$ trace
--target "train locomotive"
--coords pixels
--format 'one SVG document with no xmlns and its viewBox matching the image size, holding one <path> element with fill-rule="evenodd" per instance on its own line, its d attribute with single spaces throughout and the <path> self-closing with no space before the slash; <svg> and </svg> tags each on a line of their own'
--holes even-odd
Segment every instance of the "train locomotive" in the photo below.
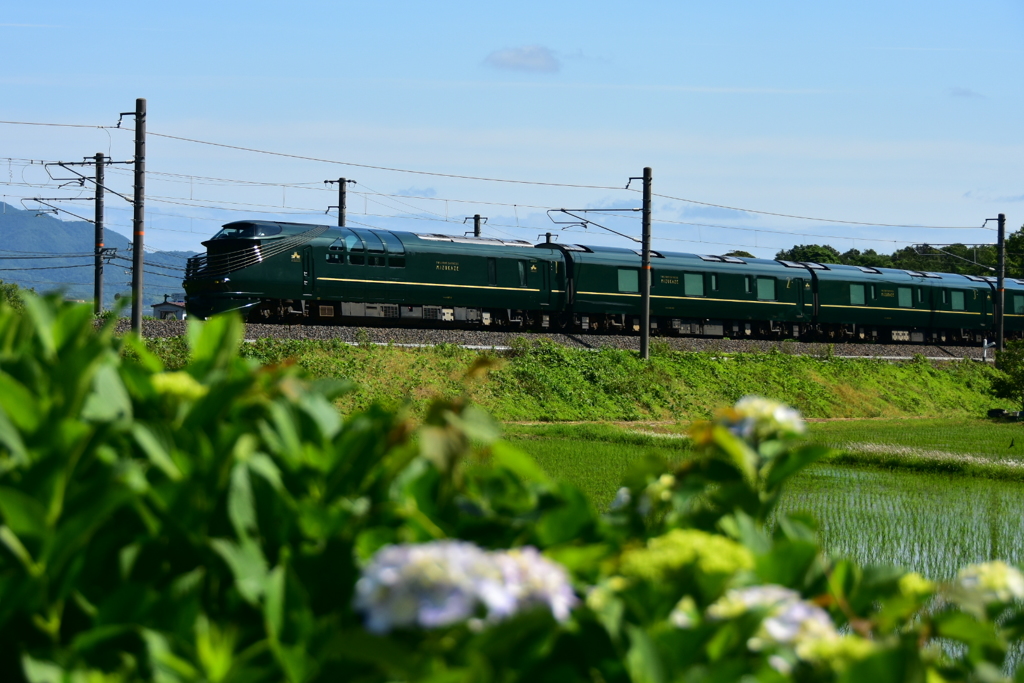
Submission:
<svg viewBox="0 0 1024 683">
<path fill-rule="evenodd" d="M 208 253 L 188 259 L 184 284 L 188 315 L 201 318 L 228 311 L 240 311 L 248 321 L 292 324 L 401 325 L 612 333 L 640 331 L 640 252 L 621 248 L 548 242 L 535 244 L 525 241 L 252 220 L 230 223 L 204 244 Z M 714 255 L 651 251 L 650 329 L 654 334 L 715 337 L 937 343 L 976 343 L 995 335 L 996 278 L 967 275 Z M 1024 327 L 1024 280 L 1006 279 L 1004 327 L 1007 338 L 1020 337 Z"/>
</svg>

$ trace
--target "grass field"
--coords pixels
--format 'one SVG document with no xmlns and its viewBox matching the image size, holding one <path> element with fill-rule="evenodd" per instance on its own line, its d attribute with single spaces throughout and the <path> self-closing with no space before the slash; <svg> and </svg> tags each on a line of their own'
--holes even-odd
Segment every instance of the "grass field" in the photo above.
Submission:
<svg viewBox="0 0 1024 683">
<path fill-rule="evenodd" d="M 833 555 L 851 557 L 859 562 L 901 565 L 935 579 L 947 579 L 966 564 L 993 559 L 1024 563 L 1024 484 L 1020 476 L 1024 468 L 1024 443 L 1017 445 L 1017 434 L 1024 435 L 1024 424 L 960 418 L 949 420 L 888 420 L 817 422 L 810 425 L 810 439 L 842 449 L 842 454 L 796 478 L 785 493 L 779 509 L 809 511 L 820 521 L 822 545 Z M 575 425 L 508 425 L 506 435 L 512 442 L 535 457 L 546 472 L 580 486 L 599 508 L 609 504 L 628 466 L 650 452 L 670 459 L 685 458 L 690 450 L 681 425 L 660 425 L 653 427 L 579 424 Z"/>
</svg>

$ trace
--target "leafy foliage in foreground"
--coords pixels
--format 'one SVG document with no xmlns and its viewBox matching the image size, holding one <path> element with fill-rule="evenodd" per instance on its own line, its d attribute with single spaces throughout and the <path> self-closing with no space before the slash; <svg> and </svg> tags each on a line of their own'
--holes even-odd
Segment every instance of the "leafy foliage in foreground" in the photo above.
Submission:
<svg viewBox="0 0 1024 683">
<path fill-rule="evenodd" d="M 259 367 L 237 355 L 241 323 L 229 317 L 190 327 L 191 360 L 170 373 L 132 336 L 125 339 L 137 360 L 128 361 L 108 325 L 94 333 L 90 308 L 28 296 L 24 315 L 0 306 L 0 676 L 3 680 L 66 681 L 542 681 L 797 680 L 999 680 L 1009 642 L 1021 637 L 1024 576 L 999 562 L 969 569 L 951 587 L 936 586 L 915 575 L 830 561 L 819 553 L 811 520 L 777 514 L 773 533 L 764 530 L 786 480 L 823 454 L 822 448 L 792 445 L 800 418 L 772 402 L 748 402 L 695 429 L 696 456 L 674 465 L 652 459 L 631 471 L 612 511 L 599 515 L 576 488 L 550 480 L 529 458 L 496 439 L 496 425 L 464 399 L 433 403 L 420 425 L 400 413 L 375 408 L 341 419 L 330 400 L 345 388 L 334 382 L 312 382 L 293 364 Z M 947 655 L 933 645 L 936 636 L 959 645 Z"/>
</svg>

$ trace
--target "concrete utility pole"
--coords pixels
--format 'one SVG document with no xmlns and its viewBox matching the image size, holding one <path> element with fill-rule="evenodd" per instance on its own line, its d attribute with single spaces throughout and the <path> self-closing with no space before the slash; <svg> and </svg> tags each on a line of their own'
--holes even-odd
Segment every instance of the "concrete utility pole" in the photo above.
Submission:
<svg viewBox="0 0 1024 683">
<path fill-rule="evenodd" d="M 140 334 L 143 308 L 144 222 L 146 131 L 147 102 L 144 97 L 136 99 L 135 122 L 134 192 L 133 203 L 133 259 L 132 282 L 132 307 L 131 326 L 133 332 Z"/>
<path fill-rule="evenodd" d="M 95 210 L 94 217 L 95 239 L 94 305 L 94 312 L 98 315 L 103 311 L 103 275 L 104 221 L 104 157 L 103 153 L 96 153 L 95 158 Z"/>
<path fill-rule="evenodd" d="M 1000 213 L 997 220 L 998 224 L 998 262 L 997 285 L 997 302 L 998 309 L 997 332 L 997 350 L 1000 352 L 1004 350 L 1004 335 L 1005 291 L 1004 287 L 1005 271 L 1005 214 Z"/>
<path fill-rule="evenodd" d="M 339 187 L 338 189 L 339 193 L 338 199 L 339 203 L 335 208 L 339 209 L 338 222 L 338 227 L 345 227 L 346 223 L 347 187 L 348 182 L 354 184 L 356 181 L 343 178 L 339 178 L 336 180 L 325 180 L 324 184 L 333 184 L 337 183 Z"/>
<path fill-rule="evenodd" d="M 641 334 L 640 355 L 643 360 L 649 359 L 650 332 L 650 299 L 651 277 L 650 252 L 651 232 L 652 176 L 651 167 L 645 167 L 643 173 L 642 239 L 642 246 L 640 280 L 641 306 Z"/>
</svg>

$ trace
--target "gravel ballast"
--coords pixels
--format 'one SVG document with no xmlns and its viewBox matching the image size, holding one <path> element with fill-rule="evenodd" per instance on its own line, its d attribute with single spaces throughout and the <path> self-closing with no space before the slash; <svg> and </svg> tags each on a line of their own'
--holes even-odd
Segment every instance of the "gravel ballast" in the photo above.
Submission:
<svg viewBox="0 0 1024 683">
<path fill-rule="evenodd" d="M 434 345 L 444 343 L 483 348 L 506 347 L 516 338 L 543 339 L 577 348 L 599 348 L 606 347 L 639 350 L 639 336 L 624 335 L 544 333 L 480 330 L 334 326 L 246 324 L 245 339 L 337 339 L 353 343 L 362 342 L 403 345 Z M 833 344 L 766 340 L 652 336 L 652 343 L 666 343 L 672 350 L 729 353 L 745 353 L 766 352 L 774 348 L 791 354 L 824 356 L 830 354 L 843 357 L 866 357 L 907 358 L 919 354 L 932 359 L 982 359 L 983 353 L 981 346 L 961 346 L 912 344 L 837 343 Z M 175 337 L 185 333 L 186 322 L 177 320 L 143 320 L 143 334 L 147 337 Z M 120 319 L 116 329 L 120 334 L 130 328 L 128 319 Z"/>
</svg>

